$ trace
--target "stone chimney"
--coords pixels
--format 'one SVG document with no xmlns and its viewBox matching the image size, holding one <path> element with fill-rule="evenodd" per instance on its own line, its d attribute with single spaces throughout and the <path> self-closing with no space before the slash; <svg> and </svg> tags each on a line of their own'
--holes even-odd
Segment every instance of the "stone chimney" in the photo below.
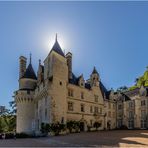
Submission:
<svg viewBox="0 0 148 148">
<path fill-rule="evenodd" d="M 72 79 L 72 53 L 68 52 L 66 55 L 67 62 L 68 68 L 68 78 L 71 79 Z"/>
<path fill-rule="evenodd" d="M 20 63 L 19 68 L 19 79 L 23 77 L 26 70 L 26 68 L 27 58 L 23 56 L 20 56 L 19 61 L 19 65 Z"/>
</svg>

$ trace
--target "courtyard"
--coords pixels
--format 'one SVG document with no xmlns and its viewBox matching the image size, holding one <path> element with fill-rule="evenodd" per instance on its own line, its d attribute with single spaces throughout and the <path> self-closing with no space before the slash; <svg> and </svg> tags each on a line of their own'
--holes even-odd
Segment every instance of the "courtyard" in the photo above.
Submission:
<svg viewBox="0 0 148 148">
<path fill-rule="evenodd" d="M 58 136 L 39 138 L 33 138 L 19 139 L 13 140 L 15 139 L 10 139 L 0 140 L 0 147 L 84 147 L 88 146 L 93 147 L 148 147 L 148 130 L 115 130 L 113 131 L 107 131 L 89 132 L 75 133 L 67 135 Z"/>
</svg>

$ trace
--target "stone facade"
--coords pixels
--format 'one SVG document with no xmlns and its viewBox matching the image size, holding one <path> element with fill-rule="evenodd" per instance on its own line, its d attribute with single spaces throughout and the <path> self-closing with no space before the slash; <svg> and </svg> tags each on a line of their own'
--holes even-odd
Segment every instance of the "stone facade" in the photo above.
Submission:
<svg viewBox="0 0 148 148">
<path fill-rule="evenodd" d="M 15 99 L 17 107 L 17 132 L 19 133 L 23 132 L 28 133 L 32 133 L 40 131 L 40 127 L 42 122 L 47 123 L 57 123 L 55 122 L 65 123 L 71 120 L 80 121 L 81 125 L 81 130 L 86 131 L 88 127 L 92 127 L 95 122 L 101 123 L 100 130 L 109 129 L 114 129 L 121 126 L 125 125 L 130 128 L 138 127 L 145 128 L 145 121 L 146 119 L 144 115 L 147 110 L 148 99 L 144 95 L 140 95 L 136 93 L 130 91 L 125 93 L 114 93 L 113 90 L 107 90 L 100 80 L 100 76 L 95 67 L 94 68 L 88 80 L 84 80 L 83 74 L 78 77 L 76 77 L 73 72 L 72 67 L 72 53 L 68 52 L 65 56 L 56 38 L 55 43 L 49 54 L 44 61 L 42 66 L 40 59 L 39 62 L 37 77 L 32 67 L 31 60 L 27 68 L 26 67 L 27 58 L 21 56 L 20 59 L 19 84 L 19 89 L 15 93 Z M 137 91 L 139 91 L 144 94 L 146 88 L 142 88 Z M 141 107 L 142 100 L 145 100 L 145 107 Z M 141 123 L 141 119 L 144 122 Z M 143 127 L 141 125 L 143 123 Z"/>
<path fill-rule="evenodd" d="M 140 86 L 142 87 L 138 88 L 137 88 L 133 90 L 122 92 L 123 93 L 118 92 L 115 96 L 117 100 L 117 127 L 119 128 L 124 125 L 125 126 L 129 129 L 147 129 L 148 127 L 148 98 L 147 87 Z"/>
</svg>

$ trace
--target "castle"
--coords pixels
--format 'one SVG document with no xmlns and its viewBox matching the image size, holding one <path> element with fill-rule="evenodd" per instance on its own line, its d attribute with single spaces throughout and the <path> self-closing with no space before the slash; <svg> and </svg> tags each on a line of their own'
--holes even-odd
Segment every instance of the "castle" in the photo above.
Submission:
<svg viewBox="0 0 148 148">
<path fill-rule="evenodd" d="M 47 123 L 57 123 L 55 122 L 65 123 L 71 120 L 80 121 L 81 131 L 87 131 L 88 126 L 92 127 L 95 121 L 99 122 L 101 126 L 99 128 L 100 130 L 109 129 L 114 129 L 123 125 L 125 125 L 130 128 L 148 128 L 147 119 L 141 121 L 142 118 L 140 112 L 139 102 L 145 100 L 145 108 L 141 107 L 145 110 L 147 116 L 148 108 L 147 95 L 143 95 L 142 99 L 140 93 L 136 94 L 137 91 L 143 92 L 147 92 L 145 87 L 137 88 L 129 92 L 123 93 L 116 93 L 112 90 L 107 90 L 101 81 L 100 76 L 95 67 L 92 70 L 89 80 L 84 80 L 83 75 L 76 77 L 73 71 L 72 66 L 72 53 L 68 52 L 65 56 L 60 46 L 56 36 L 55 42 L 50 52 L 44 61 L 43 66 L 39 60 L 38 70 L 36 75 L 33 69 L 30 56 L 30 61 L 28 67 L 26 67 L 27 61 L 27 57 L 21 56 L 19 60 L 20 64 L 19 69 L 19 89 L 15 93 L 15 99 L 17 107 L 17 124 L 16 131 L 19 133 L 24 132 L 29 134 L 40 131 L 41 125 L 42 122 Z M 140 123 L 141 123 L 142 121 L 142 127 Z"/>
</svg>

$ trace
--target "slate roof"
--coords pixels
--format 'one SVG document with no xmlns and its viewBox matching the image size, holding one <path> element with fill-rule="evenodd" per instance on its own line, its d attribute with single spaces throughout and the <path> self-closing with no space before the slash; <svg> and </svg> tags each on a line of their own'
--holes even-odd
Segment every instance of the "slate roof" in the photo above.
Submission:
<svg viewBox="0 0 148 148">
<path fill-rule="evenodd" d="M 95 67 L 94 68 L 92 72 L 92 74 L 98 74 L 98 73 Z"/>
<path fill-rule="evenodd" d="M 72 79 L 69 79 L 69 83 L 73 84 L 78 85 L 78 79 L 74 74 L 73 72 L 72 75 Z"/>
<path fill-rule="evenodd" d="M 106 99 L 109 99 L 110 91 L 107 90 L 101 81 L 100 82 L 100 88 L 103 98 L 106 96 Z M 69 83 L 76 85 L 78 85 L 79 77 L 77 77 L 73 74 L 75 73 L 72 73 L 72 79 L 69 79 Z M 90 83 L 86 82 L 85 85 L 86 90 L 87 89 L 91 89 L 91 87 Z"/>
<path fill-rule="evenodd" d="M 57 37 L 55 41 L 55 42 L 51 50 L 52 51 L 54 51 L 64 57 L 65 57 L 65 56 L 57 40 Z"/>
<path fill-rule="evenodd" d="M 139 93 L 139 88 L 135 88 L 134 90 L 131 90 L 124 92 L 125 95 L 130 96 L 138 95 Z"/>
<path fill-rule="evenodd" d="M 21 78 L 28 78 L 37 80 L 37 78 L 31 63 L 30 63 L 27 68 L 25 72 L 23 77 Z"/>
</svg>

